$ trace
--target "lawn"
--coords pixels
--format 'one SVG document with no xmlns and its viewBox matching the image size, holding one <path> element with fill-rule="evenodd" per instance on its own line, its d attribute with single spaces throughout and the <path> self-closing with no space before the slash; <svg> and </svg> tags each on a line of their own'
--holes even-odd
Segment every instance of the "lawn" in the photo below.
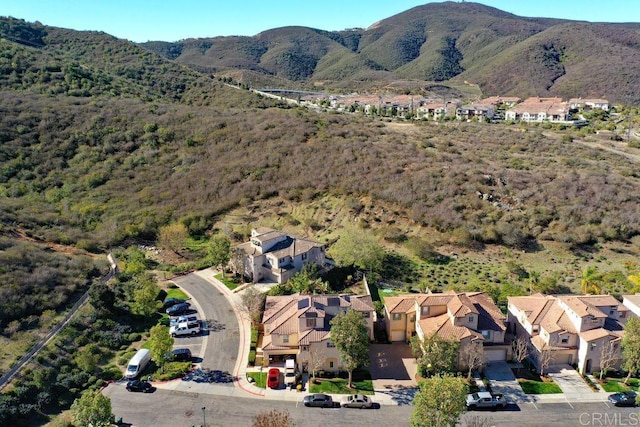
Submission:
<svg viewBox="0 0 640 427">
<path fill-rule="evenodd" d="M 233 279 L 225 277 L 222 276 L 222 273 L 215 274 L 215 278 L 219 280 L 226 286 L 231 290 L 233 290 L 240 285 L 236 282 Z"/>
<path fill-rule="evenodd" d="M 562 393 L 561 388 L 549 378 L 542 378 L 536 373 L 531 371 L 530 369 L 523 368 L 521 369 L 512 369 L 513 372 L 524 393 L 529 394 L 547 394 Z"/>
<path fill-rule="evenodd" d="M 347 394 L 357 394 L 355 393 L 371 395 L 374 395 L 372 380 L 353 381 L 354 390 L 347 388 L 348 379 L 336 378 L 330 379 L 317 379 L 320 384 L 315 384 L 311 383 L 310 390 L 311 393 Z"/>
<path fill-rule="evenodd" d="M 562 393 L 562 391 L 558 385 L 553 382 L 549 382 L 537 381 L 525 379 L 517 379 L 524 393 L 529 394 L 547 394 Z"/>
<path fill-rule="evenodd" d="M 624 382 L 624 378 L 605 378 L 605 381 L 601 384 L 604 390 L 608 392 L 617 392 L 630 390 L 634 390 L 638 391 L 640 386 L 640 379 L 635 378 L 631 378 L 628 383 L 628 385 L 623 384 Z"/>
<path fill-rule="evenodd" d="M 265 371 L 263 372 L 247 372 L 246 376 L 252 378 L 255 380 L 254 385 L 260 388 L 266 388 L 266 384 L 267 372 Z"/>
<path fill-rule="evenodd" d="M 171 298 L 175 298 L 187 300 L 189 298 L 181 289 L 177 288 L 170 288 L 166 290 L 167 295 L 166 295 L 165 299 Z"/>
</svg>

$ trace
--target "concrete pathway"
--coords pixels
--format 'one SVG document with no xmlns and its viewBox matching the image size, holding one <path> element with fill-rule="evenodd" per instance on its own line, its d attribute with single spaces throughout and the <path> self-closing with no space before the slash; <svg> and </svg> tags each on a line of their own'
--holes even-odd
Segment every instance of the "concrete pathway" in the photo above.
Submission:
<svg viewBox="0 0 640 427">
<path fill-rule="evenodd" d="M 553 379 L 563 391 L 564 396 L 567 401 L 583 401 L 587 400 L 592 401 L 605 401 L 608 395 L 607 393 L 597 392 L 591 389 L 577 371 L 568 365 L 549 366 L 548 373 L 549 377 Z"/>
</svg>

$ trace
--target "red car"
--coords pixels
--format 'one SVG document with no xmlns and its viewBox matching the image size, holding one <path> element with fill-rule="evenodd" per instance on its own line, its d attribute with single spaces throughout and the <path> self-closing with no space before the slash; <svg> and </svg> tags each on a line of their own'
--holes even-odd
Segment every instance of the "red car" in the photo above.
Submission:
<svg viewBox="0 0 640 427">
<path fill-rule="evenodd" d="M 280 379 L 280 370 L 277 368 L 270 368 L 268 372 L 267 385 L 269 388 L 276 389 L 279 387 Z"/>
</svg>

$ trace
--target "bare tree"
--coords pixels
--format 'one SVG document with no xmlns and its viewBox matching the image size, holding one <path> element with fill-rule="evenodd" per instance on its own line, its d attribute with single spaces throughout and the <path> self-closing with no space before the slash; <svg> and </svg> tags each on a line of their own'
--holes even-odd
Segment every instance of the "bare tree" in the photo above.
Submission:
<svg viewBox="0 0 640 427">
<path fill-rule="evenodd" d="M 473 342 L 468 345 L 464 346 L 461 353 L 462 358 L 462 362 L 468 370 L 467 378 L 471 379 L 473 369 L 480 369 L 484 365 L 485 361 L 484 347 L 481 342 Z"/>
<path fill-rule="evenodd" d="M 241 297 L 243 305 L 247 310 L 250 316 L 253 325 L 254 324 L 259 323 L 261 318 L 265 299 L 265 295 L 259 290 L 256 287 L 252 286 L 242 292 Z"/>
<path fill-rule="evenodd" d="M 241 276 L 241 277 L 245 275 L 245 266 L 244 262 L 245 258 L 245 252 L 240 248 L 236 247 L 231 249 L 230 264 L 233 271 L 236 276 Z"/>
<path fill-rule="evenodd" d="M 513 359 L 520 364 L 529 356 L 529 342 L 523 337 L 519 337 L 512 342 L 512 349 Z"/>
<path fill-rule="evenodd" d="M 255 427 L 294 427 L 295 424 L 290 414 L 287 410 L 278 410 L 274 409 L 270 411 L 264 411 L 257 414 L 254 418 L 252 426 Z"/>
<path fill-rule="evenodd" d="M 474 416 L 469 416 L 465 418 L 464 423 L 465 427 L 489 427 L 495 424 L 494 423 L 491 417 L 487 417 L 478 415 L 472 415 Z"/>
<path fill-rule="evenodd" d="M 551 363 L 553 359 L 553 352 L 547 347 L 544 348 L 544 349 L 540 351 L 540 356 L 539 354 L 538 360 L 540 371 L 540 376 L 544 376 L 547 369 Z"/>
<path fill-rule="evenodd" d="M 600 370 L 599 380 L 602 381 L 604 376 L 608 370 L 614 366 L 619 357 L 618 352 L 618 346 L 615 340 L 611 340 L 603 344 L 601 351 Z"/>
<path fill-rule="evenodd" d="M 312 374 L 312 379 L 315 379 L 316 372 L 322 367 L 326 358 L 325 352 L 319 347 L 310 347 L 308 353 L 308 358 L 307 360 L 308 364 L 308 368 Z"/>
</svg>

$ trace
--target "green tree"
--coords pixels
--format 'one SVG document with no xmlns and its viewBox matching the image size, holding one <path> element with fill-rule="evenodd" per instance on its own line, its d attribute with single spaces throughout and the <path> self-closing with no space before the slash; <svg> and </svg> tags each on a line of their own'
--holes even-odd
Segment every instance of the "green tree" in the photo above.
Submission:
<svg viewBox="0 0 640 427">
<path fill-rule="evenodd" d="M 448 340 L 435 333 L 434 333 L 422 339 L 416 335 L 410 341 L 412 351 L 422 371 L 428 375 L 439 374 L 446 372 L 454 372 L 457 367 L 457 360 L 460 343 L 454 340 Z"/>
<path fill-rule="evenodd" d="M 231 243 L 227 237 L 221 234 L 219 234 L 212 237 L 207 244 L 207 253 L 208 259 L 214 267 L 221 270 L 224 278 L 224 271 L 231 257 Z"/>
<path fill-rule="evenodd" d="M 90 344 L 77 351 L 75 361 L 79 368 L 86 372 L 91 373 L 95 372 L 98 366 L 100 359 L 101 353 L 99 348 L 94 344 Z"/>
<path fill-rule="evenodd" d="M 367 233 L 363 230 L 347 230 L 336 243 L 329 248 L 329 254 L 334 260 L 338 266 L 353 266 L 365 271 L 375 272 L 381 270 L 385 253 L 384 248 L 380 245 L 375 237 Z"/>
<path fill-rule="evenodd" d="M 74 401 L 71 407 L 74 419 L 74 425 L 81 427 L 105 427 L 111 425 L 112 416 L 112 408 L 110 399 L 102 394 L 98 391 L 85 391 L 82 396 Z"/>
<path fill-rule="evenodd" d="M 631 376 L 640 371 L 640 318 L 634 317 L 630 317 L 627 321 L 624 327 L 625 334 L 622 341 L 622 357 L 624 361 L 623 367 L 628 373 L 624 383 L 627 384 Z"/>
<path fill-rule="evenodd" d="M 420 388 L 413 400 L 414 409 L 411 415 L 410 422 L 412 427 L 436 427 L 455 426 L 462 413 L 465 411 L 465 400 L 468 389 L 467 385 L 462 378 L 446 375 L 441 376 L 437 375 L 420 382 Z"/>
<path fill-rule="evenodd" d="M 101 314 L 111 313 L 113 311 L 116 299 L 115 294 L 108 284 L 100 280 L 95 280 L 92 284 L 88 291 L 90 304 Z"/>
<path fill-rule="evenodd" d="M 156 363 L 157 366 L 161 367 L 162 372 L 164 372 L 164 368 L 166 361 L 166 355 L 171 349 L 174 343 L 174 338 L 170 335 L 169 328 L 159 324 L 151 328 L 148 342 L 152 360 Z"/>
<path fill-rule="evenodd" d="M 189 235 L 187 227 L 181 223 L 175 223 L 160 228 L 158 236 L 158 243 L 162 248 L 170 250 L 179 255 L 184 246 L 185 242 Z"/>
<path fill-rule="evenodd" d="M 369 332 L 364 319 L 361 313 L 349 308 L 346 312 L 340 313 L 331 320 L 331 339 L 340 353 L 343 364 L 348 373 L 348 387 L 353 389 L 352 376 L 353 370 L 362 365 L 367 365 L 369 360 Z"/>
<path fill-rule="evenodd" d="M 293 293 L 309 294 L 324 293 L 328 292 L 329 288 L 329 284 L 327 282 L 323 282 L 320 277 L 320 267 L 314 263 L 305 263 L 302 268 L 301 271 L 297 273 L 287 281 L 286 285 L 290 287 Z"/>
<path fill-rule="evenodd" d="M 150 316 L 157 312 L 159 303 L 156 299 L 159 293 L 159 290 L 152 276 L 148 275 L 142 275 L 137 277 L 136 278 L 134 284 L 135 288 L 133 294 L 133 302 L 131 306 L 132 312 L 144 316 Z"/>
<path fill-rule="evenodd" d="M 601 294 L 601 287 L 602 275 L 598 271 L 596 267 L 590 266 L 584 270 L 581 281 L 581 289 L 584 294 Z"/>
</svg>

